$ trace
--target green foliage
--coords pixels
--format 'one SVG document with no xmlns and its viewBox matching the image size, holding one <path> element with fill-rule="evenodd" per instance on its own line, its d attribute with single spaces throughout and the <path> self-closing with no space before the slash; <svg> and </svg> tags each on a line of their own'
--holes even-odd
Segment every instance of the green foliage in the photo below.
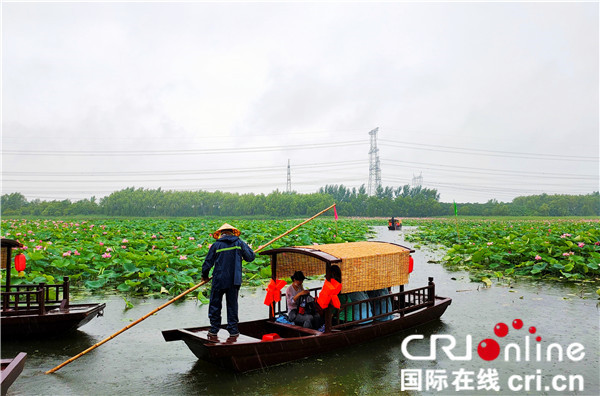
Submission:
<svg viewBox="0 0 600 396">
<path fill-rule="evenodd" d="M 98 219 L 93 221 L 15 220 L 2 220 L 2 236 L 18 240 L 26 246 L 27 269 L 22 277 L 12 268 L 11 279 L 13 284 L 46 282 L 54 283 L 63 276 L 69 276 L 73 285 L 95 290 L 109 290 L 140 295 L 178 294 L 200 282 L 202 264 L 210 246 L 215 240 L 209 235 L 225 222 L 233 224 L 242 231 L 242 238 L 255 249 L 265 244 L 298 224 L 297 220 L 260 221 L 256 220 L 184 218 L 163 220 L 151 219 Z M 370 233 L 368 223 L 360 220 L 335 220 L 317 218 L 272 244 L 265 250 L 285 246 L 365 240 Z M 267 256 L 257 255 L 256 261 L 243 264 L 244 284 L 260 285 L 272 275 Z M 206 295 L 202 294 L 200 300 L 205 301 Z"/>
<path fill-rule="evenodd" d="M 397 188 L 380 186 L 373 196 L 368 196 L 364 187 L 349 189 L 342 185 L 327 185 L 314 194 L 285 193 L 277 191 L 264 195 L 195 191 L 173 191 L 127 188 L 113 193 L 97 202 L 95 197 L 75 202 L 64 201 L 45 201 L 35 200 L 29 203 L 21 193 L 2 195 L 2 216 L 36 216 L 61 217 L 77 215 L 88 216 L 92 215 L 113 216 L 158 217 L 252 216 L 264 218 L 275 217 L 310 216 L 335 202 L 339 213 L 344 216 L 374 216 L 425 217 L 454 215 L 453 203 L 440 203 L 438 190 L 406 185 Z M 457 204 L 458 216 L 600 216 L 600 195 L 596 192 L 588 195 L 543 195 L 515 198 L 511 204 L 491 200 L 484 204 L 467 203 Z"/>
<path fill-rule="evenodd" d="M 529 276 L 563 280 L 600 279 L 600 229 L 598 220 L 507 220 L 491 219 L 478 221 L 461 219 L 458 223 L 453 220 L 422 220 L 417 233 L 407 236 L 410 240 L 443 245 L 449 248 L 443 260 L 449 267 L 469 269 L 480 276 L 493 277 Z"/>
</svg>

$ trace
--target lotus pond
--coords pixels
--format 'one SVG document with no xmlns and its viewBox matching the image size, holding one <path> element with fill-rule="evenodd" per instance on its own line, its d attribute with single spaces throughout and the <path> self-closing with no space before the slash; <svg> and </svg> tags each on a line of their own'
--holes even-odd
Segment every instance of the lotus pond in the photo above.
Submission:
<svg viewBox="0 0 600 396">
<path fill-rule="evenodd" d="M 73 287 L 78 286 L 93 290 L 117 290 L 125 295 L 176 295 L 198 283 L 201 277 L 201 267 L 210 246 L 214 240 L 211 235 L 225 220 L 187 219 L 109 219 L 89 221 L 45 220 L 2 220 L 1 237 L 16 239 L 24 245 L 23 252 L 27 259 L 27 269 L 19 273 L 12 267 L 11 283 L 59 283 L 63 276 L 69 276 Z M 273 243 L 268 248 L 274 248 L 289 245 L 305 245 L 348 242 L 367 239 L 371 232 L 367 220 L 341 220 L 315 219 Z M 300 220 L 263 221 L 226 219 L 242 231 L 242 238 L 256 249 L 299 224 Z M 271 276 L 268 257 L 258 256 L 254 262 L 244 264 L 244 285 L 257 286 Z M 206 302 L 207 291 L 196 294 L 202 302 Z"/>
<path fill-rule="evenodd" d="M 598 281 L 600 277 L 600 225 L 598 219 L 588 220 L 567 220 L 563 219 L 547 220 L 504 220 L 498 219 L 457 221 L 446 219 L 429 221 L 420 224 L 419 232 L 407 237 L 413 242 L 441 245 L 448 249 L 441 262 L 452 268 L 468 270 L 472 272 L 472 280 L 486 280 L 492 277 L 501 278 L 508 278 L 516 276 L 526 276 L 550 280 L 587 281 Z"/>
<path fill-rule="evenodd" d="M 94 291 L 117 291 L 124 296 L 173 296 L 200 282 L 202 262 L 213 240 L 210 234 L 226 221 L 242 229 L 242 238 L 256 249 L 298 224 L 300 220 L 176 219 L 124 219 L 72 220 L 2 220 L 1 236 L 21 241 L 25 245 L 23 251 L 27 258 L 27 270 L 19 273 L 12 269 L 11 278 L 13 284 L 46 282 L 55 283 L 69 275 L 73 286 Z M 472 281 L 488 283 L 494 278 L 508 280 L 518 276 L 560 281 L 593 282 L 600 280 L 600 228 L 598 219 L 566 219 L 522 220 L 493 218 L 481 220 L 453 219 L 406 219 L 403 224 L 418 226 L 418 231 L 407 234 L 407 240 L 417 245 L 441 246 L 446 252 L 440 261 L 451 269 L 469 270 Z M 384 223 L 384 219 L 334 219 L 317 218 L 268 246 L 274 248 L 289 245 L 304 245 L 348 242 L 369 239 L 373 234 L 372 225 Z M 244 263 L 244 285 L 258 286 L 266 282 L 271 275 L 267 257 L 259 256 L 253 263 Z M 207 302 L 207 291 L 203 290 L 194 295 L 202 302 Z"/>
</svg>

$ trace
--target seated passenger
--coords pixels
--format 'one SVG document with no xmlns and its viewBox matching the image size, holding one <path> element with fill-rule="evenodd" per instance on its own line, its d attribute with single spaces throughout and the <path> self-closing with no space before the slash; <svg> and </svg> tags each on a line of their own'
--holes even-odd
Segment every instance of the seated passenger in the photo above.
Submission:
<svg viewBox="0 0 600 396">
<path fill-rule="evenodd" d="M 288 317 L 290 321 L 297 325 L 307 328 L 318 328 L 320 324 L 320 316 L 316 311 L 315 302 L 309 291 L 303 288 L 303 282 L 305 278 L 304 274 L 300 271 L 296 271 L 291 278 L 293 283 L 286 289 L 286 298 L 288 310 Z"/>
<path fill-rule="evenodd" d="M 386 298 L 375 301 L 372 301 L 373 314 L 376 315 L 387 313 L 392 311 L 392 305 L 391 298 Z M 382 296 L 389 295 L 389 291 L 386 287 L 382 289 L 367 291 L 368 298 L 373 298 Z M 379 321 L 391 320 L 394 317 L 391 315 L 388 315 L 375 319 Z"/>
<path fill-rule="evenodd" d="M 355 320 L 360 320 L 368 318 L 372 316 L 372 311 L 370 305 L 366 301 L 365 303 L 357 304 L 351 308 L 347 307 L 339 313 L 339 321 L 348 322 Z M 366 292 L 341 293 L 338 296 L 341 304 L 346 304 L 346 303 L 363 301 L 368 299 L 369 297 Z M 331 265 L 331 277 L 341 283 L 342 283 L 341 271 L 340 267 L 336 265 Z M 361 323 L 368 323 L 373 320 L 367 320 L 365 321 L 361 321 Z"/>
</svg>

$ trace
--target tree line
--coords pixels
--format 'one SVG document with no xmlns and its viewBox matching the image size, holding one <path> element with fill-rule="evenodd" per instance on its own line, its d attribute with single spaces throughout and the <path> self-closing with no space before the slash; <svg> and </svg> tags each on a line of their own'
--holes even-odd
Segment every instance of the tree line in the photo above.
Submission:
<svg viewBox="0 0 600 396">
<path fill-rule="evenodd" d="M 223 192 L 191 191 L 175 191 L 158 189 L 128 188 L 115 192 L 98 200 L 94 197 L 73 202 L 69 200 L 42 201 L 38 199 L 29 202 L 21 192 L 1 195 L 1 215 L 6 216 L 61 216 L 84 215 L 144 217 L 248 216 L 271 217 L 309 216 L 335 203 L 339 214 L 345 216 L 382 217 L 433 217 L 454 215 L 454 204 L 439 202 L 439 193 L 434 189 L 406 185 L 399 187 L 378 187 L 374 195 L 369 196 L 364 185 L 359 188 L 348 188 L 343 185 L 326 185 L 315 193 L 303 194 L 274 191 L 269 194 L 244 194 Z M 600 197 L 598 192 L 585 195 L 539 195 L 518 197 L 507 203 L 490 200 L 485 203 L 456 203 L 458 216 L 600 216 Z"/>
</svg>

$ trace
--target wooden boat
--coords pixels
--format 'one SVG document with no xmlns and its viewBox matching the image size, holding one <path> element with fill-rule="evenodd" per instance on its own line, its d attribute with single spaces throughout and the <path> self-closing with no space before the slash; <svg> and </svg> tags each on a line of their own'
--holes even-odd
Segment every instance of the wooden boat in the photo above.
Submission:
<svg viewBox="0 0 600 396">
<path fill-rule="evenodd" d="M 394 217 L 392 217 L 392 218 L 388 220 L 388 229 L 391 230 L 401 230 L 402 227 L 402 223 L 401 219 L 397 219 Z"/>
<path fill-rule="evenodd" d="M 27 355 L 26 353 L 22 352 L 12 359 L 1 359 L 1 368 L 0 387 L 2 396 L 6 395 L 8 389 L 21 373 L 23 369 Z"/>
<path fill-rule="evenodd" d="M 165 341 L 183 340 L 193 353 L 199 358 L 239 372 L 250 371 L 315 355 L 385 336 L 439 319 L 451 303 L 451 299 L 435 296 L 435 285 L 431 277 L 427 286 L 405 291 L 403 286 L 408 282 L 410 253 L 415 251 L 395 244 L 380 242 L 356 242 L 349 243 L 299 247 L 287 247 L 269 250 L 260 254 L 270 255 L 273 280 L 301 269 L 307 276 L 325 273 L 326 281 L 333 284 L 331 270 L 333 264 L 340 266 L 343 275 L 342 292 L 347 293 L 385 288 L 398 285 L 400 291 L 365 300 L 344 303 L 337 310 L 330 304 L 324 310 L 325 325 L 322 331 L 280 322 L 275 319 L 287 310 L 285 295 L 276 303 L 269 307 L 269 318 L 239 323 L 240 336 L 229 338 L 229 333 L 222 328 L 216 336 L 208 336 L 209 326 L 162 331 Z M 369 304 L 383 306 L 390 307 L 366 316 L 360 307 Z M 340 319 L 340 312 L 354 311 L 353 320 L 345 322 Z M 309 290 L 316 298 L 321 288 L 315 288 Z"/>
<path fill-rule="evenodd" d="M 61 284 L 27 284 L 11 285 L 10 279 L 11 265 L 11 249 L 23 247 L 18 241 L 2 238 L 1 242 L 2 256 L 1 260 L 3 268 L 6 268 L 6 284 L 1 286 L 1 314 L 0 327 L 2 339 L 63 334 L 76 329 L 87 323 L 95 317 L 103 314 L 105 303 L 70 304 L 69 295 L 70 286 L 68 277 L 64 277 Z"/>
</svg>

